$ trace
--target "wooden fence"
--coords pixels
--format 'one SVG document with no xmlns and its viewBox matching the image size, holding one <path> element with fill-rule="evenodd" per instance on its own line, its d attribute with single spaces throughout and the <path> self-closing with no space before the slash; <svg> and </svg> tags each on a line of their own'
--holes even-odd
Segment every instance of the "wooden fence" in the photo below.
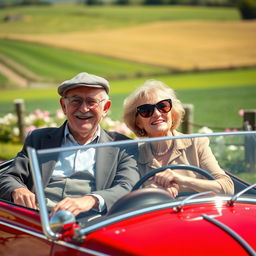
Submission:
<svg viewBox="0 0 256 256">
<path fill-rule="evenodd" d="M 195 126 L 199 127 L 203 127 L 203 125 L 193 123 L 194 113 L 194 105 L 192 104 L 184 104 L 185 113 L 182 124 L 181 125 L 181 132 L 185 134 L 189 134 L 193 133 L 193 127 Z M 20 140 L 23 142 L 25 138 L 25 122 L 24 124 L 25 116 L 25 104 L 23 99 L 15 99 L 14 102 L 16 113 L 18 120 L 18 126 L 20 133 Z M 248 131 L 252 131 L 256 130 L 256 110 L 247 110 L 249 111 L 245 111 L 243 118 L 243 123 L 241 127 L 243 130 Z"/>
<path fill-rule="evenodd" d="M 14 102 L 16 112 L 18 119 L 18 126 L 20 133 L 20 139 L 23 143 L 24 142 L 25 138 L 25 111 L 24 100 L 22 99 L 15 99 Z M 183 121 L 181 127 L 181 132 L 185 134 L 189 134 L 193 133 L 193 126 L 195 126 L 195 123 L 193 121 L 194 112 L 194 108 L 193 104 L 184 104 L 185 113 Z M 248 167 L 253 171 L 255 170 L 256 162 L 256 154 L 255 141 L 250 139 L 249 137 L 245 137 L 245 143 L 244 141 L 245 149 L 245 160 L 247 164 L 248 162 Z M 241 127 L 243 130 L 248 131 L 255 131 L 256 129 L 256 110 L 249 110 L 244 112 L 243 119 L 243 123 Z"/>
</svg>

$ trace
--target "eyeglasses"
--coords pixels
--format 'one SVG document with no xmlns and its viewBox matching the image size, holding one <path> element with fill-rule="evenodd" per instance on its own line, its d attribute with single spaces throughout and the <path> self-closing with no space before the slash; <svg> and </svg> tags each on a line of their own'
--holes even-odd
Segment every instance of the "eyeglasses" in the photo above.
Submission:
<svg viewBox="0 0 256 256">
<path fill-rule="evenodd" d="M 145 118 L 151 117 L 153 115 L 155 108 L 157 108 L 159 112 L 164 113 L 168 113 L 172 108 L 172 100 L 170 99 L 166 99 L 159 102 L 155 104 L 144 104 L 137 107 L 137 113 L 135 114 L 141 114 L 139 115 Z"/>
<path fill-rule="evenodd" d="M 82 99 L 84 98 L 76 96 L 72 96 L 70 97 L 64 97 L 64 99 L 67 99 L 69 103 L 72 107 L 76 107 L 76 108 L 80 107 L 83 103 L 84 101 L 86 105 L 89 109 L 92 109 L 98 107 L 98 105 L 102 102 L 106 100 L 104 99 L 100 100 L 91 98 Z"/>
</svg>

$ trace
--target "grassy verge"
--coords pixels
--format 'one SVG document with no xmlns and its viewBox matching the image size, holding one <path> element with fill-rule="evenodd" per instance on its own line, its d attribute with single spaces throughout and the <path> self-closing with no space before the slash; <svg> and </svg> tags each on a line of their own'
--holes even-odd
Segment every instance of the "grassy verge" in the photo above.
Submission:
<svg viewBox="0 0 256 256">
<path fill-rule="evenodd" d="M 0 161 L 5 160 L 11 159 L 11 158 L 15 157 L 17 153 L 21 150 L 22 146 L 22 144 L 18 144 L 6 143 L 0 142 Z"/>
</svg>

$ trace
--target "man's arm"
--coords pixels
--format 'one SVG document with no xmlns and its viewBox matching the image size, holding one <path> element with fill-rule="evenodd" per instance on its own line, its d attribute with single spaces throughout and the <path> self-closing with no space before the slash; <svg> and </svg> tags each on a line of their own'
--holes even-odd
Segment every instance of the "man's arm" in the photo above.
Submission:
<svg viewBox="0 0 256 256">
<path fill-rule="evenodd" d="M 105 200 L 105 204 L 107 212 L 115 202 L 120 198 L 129 192 L 130 192 L 133 187 L 140 177 L 138 171 L 137 163 L 136 158 L 138 149 L 136 144 L 136 146 L 132 146 L 128 149 L 121 148 L 116 158 L 111 160 L 116 162 L 114 164 L 115 168 L 116 169 L 111 171 L 116 173 L 106 184 L 102 190 L 93 191 L 92 193 L 99 195 Z"/>
</svg>

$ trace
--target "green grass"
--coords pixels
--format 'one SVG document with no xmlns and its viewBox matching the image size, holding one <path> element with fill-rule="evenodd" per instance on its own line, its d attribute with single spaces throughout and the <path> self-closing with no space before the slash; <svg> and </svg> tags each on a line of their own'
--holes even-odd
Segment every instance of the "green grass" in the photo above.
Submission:
<svg viewBox="0 0 256 256">
<path fill-rule="evenodd" d="M 22 18 L 19 22 L 0 22 L 0 34 L 29 34 L 65 32 L 84 31 L 100 30 L 102 29 L 126 27 L 145 23 L 158 21 L 187 20 L 240 20 L 240 14 L 236 8 L 227 8 L 175 6 L 127 6 L 123 7 L 113 6 L 99 6 L 93 7 L 82 5 L 59 5 L 55 6 L 44 6 L 16 7 L 0 9 L 0 21 L 7 15 L 14 14 L 20 14 Z"/>
<path fill-rule="evenodd" d="M 158 73 L 165 73 L 169 70 L 165 68 L 141 64 L 129 61 L 120 60 L 106 57 L 83 53 L 75 51 L 35 44 L 12 40 L 8 40 L 0 39 L 0 51 L 2 55 L 4 55 L 18 63 L 39 76 L 46 81 L 50 81 L 59 82 L 67 78 L 71 77 L 80 72 L 85 70 L 90 73 L 95 73 L 107 78 L 126 77 L 136 77 L 138 74 L 143 75 L 148 75 Z"/>
<path fill-rule="evenodd" d="M 232 127 L 242 127 L 242 118 L 238 114 L 239 109 L 256 109 L 256 105 L 255 101 L 256 95 L 256 69 L 243 69 L 239 70 L 200 73 L 177 74 L 167 76 L 151 77 L 162 81 L 166 83 L 176 91 L 178 97 L 185 103 L 194 104 L 194 121 L 199 124 L 211 127 L 223 128 Z M 59 108 L 58 95 L 55 88 L 50 88 L 46 89 L 7 90 L 1 92 L 0 101 L 0 117 L 14 109 L 13 102 L 14 98 L 24 98 L 26 105 L 27 114 L 37 108 L 44 110 L 48 110 L 52 112 Z M 120 80 L 111 82 L 111 91 L 110 95 L 112 102 L 110 117 L 115 120 L 120 120 L 122 113 L 122 105 L 125 97 L 138 86 L 144 82 L 145 78 L 141 79 Z"/>
<path fill-rule="evenodd" d="M 5 76 L 0 73 L 0 84 L 6 83 L 8 80 Z"/>
<path fill-rule="evenodd" d="M 0 143 L 0 163 L 1 161 L 1 160 L 5 160 L 10 159 L 16 156 L 16 155 L 22 148 L 22 144 L 5 143 L 1 142 Z"/>
</svg>

